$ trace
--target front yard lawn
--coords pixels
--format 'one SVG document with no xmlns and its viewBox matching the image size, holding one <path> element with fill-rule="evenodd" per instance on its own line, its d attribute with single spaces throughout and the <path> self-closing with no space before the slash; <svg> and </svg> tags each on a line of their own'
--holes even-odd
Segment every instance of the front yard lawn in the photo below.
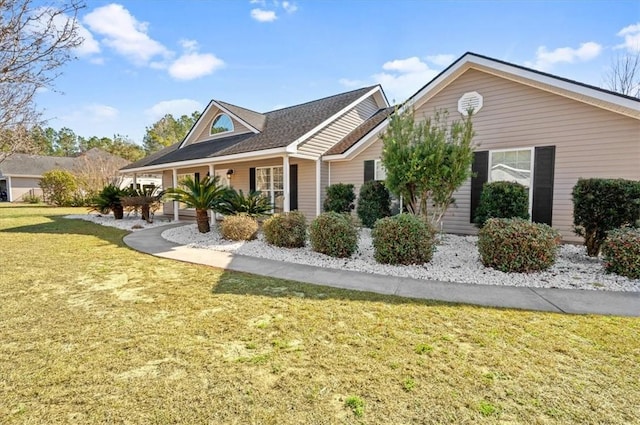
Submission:
<svg viewBox="0 0 640 425">
<path fill-rule="evenodd" d="M 149 256 L 128 249 L 120 240 L 127 232 L 61 216 L 85 210 L 0 205 L 0 418 L 2 423 L 206 423 L 219 424 L 456 423 L 538 423 L 623 424 L 640 422 L 640 318 L 565 315 L 456 305 L 341 290 L 218 270 Z"/>
</svg>

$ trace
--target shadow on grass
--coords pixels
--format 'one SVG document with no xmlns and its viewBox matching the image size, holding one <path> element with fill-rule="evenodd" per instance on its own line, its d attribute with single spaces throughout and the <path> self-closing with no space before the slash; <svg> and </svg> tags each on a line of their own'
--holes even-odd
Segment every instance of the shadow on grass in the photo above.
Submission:
<svg viewBox="0 0 640 425">
<path fill-rule="evenodd" d="M 60 215 L 39 215 L 50 221 L 42 223 L 31 224 L 0 229 L 0 233 L 20 233 L 43 234 L 71 234 L 93 236 L 118 246 L 126 246 L 121 239 L 130 232 L 124 230 L 103 226 L 88 221 L 77 219 L 67 219 Z M 10 215 L 3 215 L 2 218 L 9 219 L 14 218 Z M 24 214 L 19 214 L 16 217 L 24 218 Z"/>
<path fill-rule="evenodd" d="M 387 304 L 400 305 L 412 304 L 421 306 L 444 307 L 465 306 L 478 309 L 495 308 L 423 299 L 410 298 L 399 296 L 331 287 L 263 276 L 241 272 L 223 271 L 218 281 L 212 289 L 212 293 L 219 294 L 246 295 L 319 301 L 329 299 L 351 301 L 359 301 L 378 302 Z M 502 310 L 509 310 L 507 309 L 496 308 Z"/>
</svg>

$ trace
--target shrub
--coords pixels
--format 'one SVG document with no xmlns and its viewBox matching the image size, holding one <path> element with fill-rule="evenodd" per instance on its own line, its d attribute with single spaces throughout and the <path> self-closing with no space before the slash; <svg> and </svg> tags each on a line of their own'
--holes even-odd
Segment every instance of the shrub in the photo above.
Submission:
<svg viewBox="0 0 640 425">
<path fill-rule="evenodd" d="M 633 279 L 640 279 L 640 229 L 623 228 L 621 229 L 616 229 L 608 233 L 608 235 L 602 247 L 602 252 L 605 263 L 605 269 L 609 272 L 613 273 Z"/>
<path fill-rule="evenodd" d="M 32 193 L 27 193 L 22 197 L 22 201 L 26 203 L 33 204 L 37 204 L 41 202 L 41 198 L 39 196 Z"/>
<path fill-rule="evenodd" d="M 387 217 L 391 215 L 390 207 L 391 201 L 389 192 L 382 182 L 378 181 L 367 181 L 361 186 L 359 194 L 357 212 L 359 218 L 365 227 L 372 228 L 376 221 L 381 218 Z"/>
<path fill-rule="evenodd" d="M 374 251 L 374 257 L 379 263 L 390 264 L 423 264 L 431 260 L 435 246 L 435 231 L 421 219 L 411 214 L 401 214 L 393 217 L 383 218 L 377 221 L 372 232 Z"/>
<path fill-rule="evenodd" d="M 255 239 L 257 237 L 258 225 L 257 220 L 254 218 L 244 214 L 238 214 L 240 215 L 226 216 L 220 225 L 220 229 L 221 235 L 224 239 L 236 241 L 246 241 Z"/>
<path fill-rule="evenodd" d="M 353 184 L 345 184 L 339 183 L 331 185 L 326 188 L 326 197 L 323 206 L 325 212 L 349 213 L 355 208 L 353 203 L 355 199 L 354 186 Z"/>
<path fill-rule="evenodd" d="M 39 184 L 43 191 L 44 198 L 46 202 L 57 206 L 69 206 L 71 202 L 73 195 L 77 190 L 77 181 L 73 174 L 68 171 L 59 169 L 54 169 L 43 174 Z"/>
<path fill-rule="evenodd" d="M 628 225 L 633 227 L 640 218 L 640 182 L 621 179 L 579 179 L 572 192 L 574 212 L 574 230 L 577 235 L 582 236 L 589 256 L 597 256 L 608 232 Z"/>
<path fill-rule="evenodd" d="M 350 257 L 357 248 L 358 240 L 358 230 L 348 215 L 332 212 L 327 212 L 322 214 L 312 221 L 310 228 L 310 239 L 313 250 L 333 257 Z"/>
<path fill-rule="evenodd" d="M 224 197 L 224 201 L 221 205 L 218 212 L 219 212 L 225 215 L 246 214 L 252 217 L 259 217 L 268 215 L 272 212 L 273 207 L 268 198 L 259 192 L 255 191 L 251 192 L 245 196 L 242 190 L 236 191 L 234 189 L 230 189 Z"/>
<path fill-rule="evenodd" d="M 273 245 L 281 247 L 293 248 L 304 247 L 307 239 L 307 229 L 305 216 L 300 212 L 294 211 L 283 213 L 275 214 L 264 222 L 262 228 L 266 241 Z"/>
<path fill-rule="evenodd" d="M 527 220 L 529 219 L 528 189 L 519 183 L 503 181 L 495 181 L 497 182 L 486 183 L 483 187 L 482 192 L 474 220 L 475 224 L 481 228 L 489 218 L 521 218 Z"/>
<path fill-rule="evenodd" d="M 124 214 L 124 208 L 120 199 L 128 194 L 128 192 L 114 185 L 108 185 L 103 188 L 101 192 L 90 201 L 90 206 L 92 210 L 99 212 L 103 214 L 107 214 L 112 210 L 115 219 L 122 219 Z"/>
<path fill-rule="evenodd" d="M 534 223 L 518 218 L 509 219 L 499 218 L 493 218 L 488 220 L 478 234 L 478 247 L 481 260 L 486 267 L 491 267 L 504 272 L 529 272 L 545 270 L 554 264 L 560 239 L 560 235 L 556 230 L 545 224 Z"/>
</svg>

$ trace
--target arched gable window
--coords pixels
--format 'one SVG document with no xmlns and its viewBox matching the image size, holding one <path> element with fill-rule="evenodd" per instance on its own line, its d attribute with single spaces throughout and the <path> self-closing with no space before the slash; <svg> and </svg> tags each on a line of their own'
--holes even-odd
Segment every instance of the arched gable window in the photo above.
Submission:
<svg viewBox="0 0 640 425">
<path fill-rule="evenodd" d="M 227 132 L 232 132 L 234 129 L 233 123 L 231 119 L 227 114 L 221 113 L 216 116 L 213 121 L 210 130 L 210 135 L 214 135 Z"/>
</svg>

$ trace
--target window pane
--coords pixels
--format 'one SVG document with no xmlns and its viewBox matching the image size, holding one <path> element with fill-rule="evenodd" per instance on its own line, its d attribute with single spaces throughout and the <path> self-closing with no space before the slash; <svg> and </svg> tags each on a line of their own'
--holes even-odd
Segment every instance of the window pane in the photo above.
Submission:
<svg viewBox="0 0 640 425">
<path fill-rule="evenodd" d="M 531 150 L 513 150 L 515 151 L 497 152 L 492 153 L 491 158 L 491 166 L 490 181 L 510 181 L 519 183 L 528 188 L 531 183 Z"/>
<path fill-rule="evenodd" d="M 232 121 L 228 115 L 224 114 L 219 114 L 214 120 L 211 125 L 210 134 L 213 135 L 219 133 L 231 131 L 234 129 Z"/>
<path fill-rule="evenodd" d="M 386 178 L 386 170 L 383 165 L 381 160 L 376 160 L 375 163 L 375 180 L 385 180 Z"/>
<path fill-rule="evenodd" d="M 275 167 L 273 168 L 274 178 L 274 190 L 283 190 L 284 186 L 283 181 L 283 168 L 281 167 Z"/>
<path fill-rule="evenodd" d="M 271 191 L 271 168 L 256 168 L 256 191 Z"/>
<path fill-rule="evenodd" d="M 274 212 L 276 213 L 283 212 L 284 206 L 284 195 L 283 191 L 275 191 L 274 194 L 274 204 L 275 208 Z"/>
</svg>

